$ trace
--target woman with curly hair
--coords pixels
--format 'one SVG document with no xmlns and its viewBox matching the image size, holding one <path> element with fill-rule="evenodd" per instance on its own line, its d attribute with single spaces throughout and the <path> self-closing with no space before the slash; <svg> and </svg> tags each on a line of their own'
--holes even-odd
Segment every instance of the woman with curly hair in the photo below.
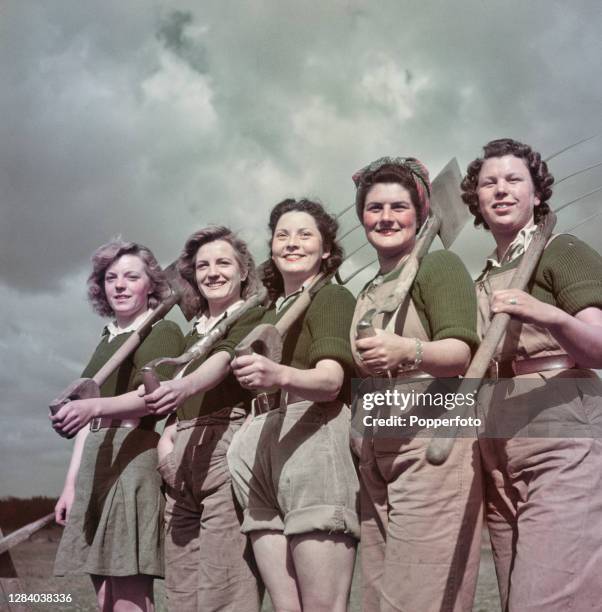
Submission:
<svg viewBox="0 0 602 612">
<path fill-rule="evenodd" d="M 455 612 L 472 610 L 479 565 L 482 496 L 478 445 L 474 436 L 459 438 L 446 465 L 433 467 L 424 459 L 430 431 L 414 427 L 379 428 L 373 425 L 352 437 L 352 446 L 359 459 L 361 483 L 361 525 L 363 592 L 364 612 L 392 610 Z M 394 313 L 378 312 L 404 279 L 405 267 L 416 245 L 419 230 L 429 217 L 431 187 L 427 168 L 417 158 L 379 158 L 353 176 L 357 188 L 356 211 L 369 242 L 376 251 L 380 268 L 378 274 L 360 291 L 350 334 L 357 373 L 363 378 L 362 392 L 390 388 L 389 378 L 395 379 L 395 391 L 440 394 L 443 390 L 434 377 L 457 377 L 465 372 L 478 341 L 476 330 L 476 302 L 470 276 L 460 259 L 448 250 L 433 251 L 423 257 L 407 294 Z M 412 416 L 445 418 L 445 407 L 430 409 L 419 404 L 405 407 L 402 415 L 408 423 Z M 376 332 L 370 337 L 356 337 L 356 324 L 372 309 L 378 311 L 372 322 Z M 399 406 L 386 413 L 384 406 L 377 416 L 400 415 Z"/>
<path fill-rule="evenodd" d="M 471 163 L 462 184 L 463 198 L 475 217 L 475 224 L 490 230 L 497 244 L 476 284 L 480 333 L 485 334 L 492 314 L 504 312 L 511 316 L 510 324 L 495 353 L 490 376 L 498 381 L 483 388 L 480 399 L 487 414 L 487 426 L 496 426 L 496 431 L 486 431 L 479 441 L 486 480 L 486 515 L 491 539 L 503 610 L 538 611 L 592 610 L 599 607 L 602 594 L 599 570 L 602 565 L 602 410 L 600 382 L 590 368 L 602 368 L 602 257 L 572 235 L 555 235 L 547 245 L 526 291 L 507 288 L 536 230 L 536 223 L 547 214 L 554 180 L 540 154 L 527 145 L 507 138 L 488 142 L 482 156 Z"/>
<path fill-rule="evenodd" d="M 350 412 L 348 408 L 352 360 L 348 337 L 354 302 L 350 293 L 343 287 L 328 283 L 317 292 L 307 310 L 290 329 L 285 338 L 281 364 L 257 354 L 238 357 L 233 362 L 233 370 L 242 387 L 256 391 L 277 390 L 269 396 L 270 411 L 259 414 L 260 405 L 256 402 L 253 420 L 234 438 L 228 457 L 237 496 L 244 509 L 243 532 L 249 534 L 259 568 L 276 611 L 343 612 L 347 607 L 359 528 L 356 511 L 358 482 L 348 443 Z M 273 302 L 261 322 L 274 324 L 320 273 L 332 274 L 342 261 L 342 251 L 336 240 L 337 222 L 318 204 L 309 200 L 287 199 L 276 205 L 270 215 L 270 258 L 264 280 Z"/>
<path fill-rule="evenodd" d="M 182 350 L 182 335 L 178 325 L 168 321 L 159 321 L 133 354 L 112 373 L 101 387 L 101 397 L 69 401 L 51 419 L 56 430 L 66 435 L 77 434 L 65 485 L 55 509 L 56 521 L 65 527 L 55 562 L 56 575 L 90 574 L 95 589 L 99 610 L 153 610 L 153 577 L 163 577 L 163 556 L 161 479 L 156 472 L 158 435 L 154 430 L 157 418 L 148 415 L 145 403 L 135 391 L 141 381 L 140 370 L 149 361 L 161 355 L 177 356 Z M 102 316 L 113 316 L 114 320 L 104 328 L 102 338 L 81 377 L 92 377 L 124 343 L 154 307 L 170 294 L 170 289 L 152 252 L 140 244 L 116 240 L 100 247 L 92 256 L 93 270 L 88 280 L 88 296 L 95 311 Z"/>
<path fill-rule="evenodd" d="M 241 511 L 234 499 L 226 454 L 233 436 L 240 428 L 249 412 L 252 395 L 239 386 L 229 367 L 234 348 L 260 319 L 264 309 L 255 307 L 244 314 L 217 343 L 206 358 L 196 358 L 188 364 L 180 377 L 162 384 L 159 389 L 145 396 L 149 409 L 155 414 L 177 413 L 166 428 L 159 444 L 159 470 L 166 483 L 166 537 L 165 542 L 167 603 L 170 610 L 214 612 L 225 610 L 253 612 L 260 610 L 262 590 L 247 537 L 241 533 Z M 226 318 L 235 314 L 258 289 L 254 263 L 246 244 L 226 227 L 211 226 L 194 233 L 187 241 L 178 263 L 179 271 L 198 297 L 199 313 L 191 331 L 185 338 L 185 348 L 189 349 Z"/>
</svg>

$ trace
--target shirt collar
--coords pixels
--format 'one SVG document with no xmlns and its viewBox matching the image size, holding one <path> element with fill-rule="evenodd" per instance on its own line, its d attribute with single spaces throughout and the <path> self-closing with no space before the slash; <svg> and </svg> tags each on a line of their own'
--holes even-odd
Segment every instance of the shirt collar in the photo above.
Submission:
<svg viewBox="0 0 602 612">
<path fill-rule="evenodd" d="M 103 335 L 108 333 L 108 342 L 110 342 L 117 336 L 125 333 L 129 333 L 136 330 L 152 310 L 149 309 L 137 316 L 131 324 L 123 328 L 118 326 L 117 322 L 115 321 L 110 322 L 103 330 Z"/>
<path fill-rule="evenodd" d="M 277 298 L 275 302 L 275 308 L 277 313 L 279 312 L 295 298 L 299 296 L 311 283 L 315 278 L 314 276 L 310 279 L 306 280 L 298 290 L 292 293 L 287 296 L 282 295 Z"/>
<path fill-rule="evenodd" d="M 498 268 L 505 264 L 512 262 L 519 257 L 524 254 L 530 243 L 537 228 L 537 225 L 533 224 L 521 229 L 516 237 L 510 244 L 500 260 L 498 260 L 496 248 L 487 259 L 487 267 L 492 268 Z"/>
<path fill-rule="evenodd" d="M 373 279 L 366 284 L 360 293 L 361 294 L 371 291 L 385 282 L 388 282 L 396 279 L 400 275 L 402 270 L 410 255 L 408 253 L 399 261 L 393 269 L 386 273 L 379 271 Z"/>
<path fill-rule="evenodd" d="M 229 316 L 244 304 L 244 300 L 241 299 L 229 306 L 223 314 L 212 317 L 204 313 L 197 317 L 193 324 L 193 327 L 200 336 L 206 335 L 212 329 L 220 322 L 224 319 Z"/>
</svg>

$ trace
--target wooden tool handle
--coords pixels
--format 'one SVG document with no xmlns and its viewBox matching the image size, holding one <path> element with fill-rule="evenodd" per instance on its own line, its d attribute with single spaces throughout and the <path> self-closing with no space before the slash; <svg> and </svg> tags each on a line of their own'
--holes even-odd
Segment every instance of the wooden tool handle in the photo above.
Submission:
<svg viewBox="0 0 602 612">
<path fill-rule="evenodd" d="M 141 373 L 143 385 L 144 385 L 146 394 L 150 394 L 160 387 L 160 381 L 153 367 L 147 365 L 142 368 Z"/>
<path fill-rule="evenodd" d="M 278 331 L 281 337 L 284 337 L 292 325 L 303 315 L 310 305 L 313 298 L 318 291 L 331 280 L 332 276 L 320 272 L 311 283 L 295 300 L 293 304 L 288 308 L 275 324 L 274 326 Z"/>
<path fill-rule="evenodd" d="M 100 389 L 98 384 L 93 379 L 87 378 L 81 378 L 74 381 L 67 387 L 49 404 L 49 408 L 52 415 L 56 415 L 62 406 L 71 401 L 96 397 L 100 397 Z M 69 439 L 74 437 L 76 433 L 67 435 L 57 431 L 60 436 Z"/>
<path fill-rule="evenodd" d="M 376 335 L 375 329 L 372 323 L 373 318 L 376 314 L 376 309 L 369 309 L 358 322 L 356 326 L 356 338 L 361 339 L 372 337 Z"/>
<path fill-rule="evenodd" d="M 236 356 L 250 355 L 256 352 L 261 354 L 278 363 L 280 362 L 282 355 L 282 347 L 283 339 L 290 328 L 305 312 L 309 307 L 314 296 L 324 285 L 330 281 L 331 275 L 320 273 L 312 282 L 295 300 L 274 325 L 268 324 L 261 324 L 255 327 L 239 344 L 235 349 Z"/>
<path fill-rule="evenodd" d="M 511 318 L 508 313 L 499 313 L 494 316 L 486 334 L 477 351 L 465 375 L 465 382 L 471 388 L 478 390 L 486 373 L 492 358 L 506 330 Z M 556 223 L 556 216 L 551 210 L 541 223 L 519 265 L 508 288 L 521 290 L 525 289 L 535 270 Z M 433 437 L 426 452 L 427 461 L 434 465 L 441 465 L 446 461 L 453 447 L 459 425 L 450 428 L 450 437 L 440 438 Z M 465 383 L 463 382 L 457 393 L 461 395 Z"/>
<path fill-rule="evenodd" d="M 254 352 L 251 346 L 249 345 L 242 346 L 239 344 L 235 349 L 235 356 L 238 357 L 249 355 L 252 355 Z"/>
<path fill-rule="evenodd" d="M 438 218 L 431 215 L 422 227 L 413 249 L 403 267 L 396 284 L 391 294 L 380 305 L 380 312 L 394 312 L 405 300 L 413 284 L 419 269 L 420 263 L 423 258 L 429 250 L 440 228 L 440 222 Z"/>
<path fill-rule="evenodd" d="M 154 324 L 165 317 L 165 316 L 177 302 L 179 298 L 178 293 L 172 292 L 173 293 L 154 309 L 149 314 L 140 325 L 94 376 L 93 378 L 100 387 L 107 379 L 125 360 L 130 354 L 134 352 L 150 332 Z"/>
</svg>

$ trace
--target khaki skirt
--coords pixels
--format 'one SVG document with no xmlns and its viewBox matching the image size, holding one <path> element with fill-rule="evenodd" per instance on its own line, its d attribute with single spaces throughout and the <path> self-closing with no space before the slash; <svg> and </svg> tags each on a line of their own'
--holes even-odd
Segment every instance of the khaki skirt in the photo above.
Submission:
<svg viewBox="0 0 602 612">
<path fill-rule="evenodd" d="M 157 471 L 157 443 L 160 436 L 156 432 L 134 428 L 109 428 L 89 433 L 84 447 L 76 484 L 74 503 L 58 549 L 54 570 L 56 575 L 89 574 L 108 576 L 128 576 L 140 574 L 163 577 L 163 497 L 161 491 L 161 479 Z"/>
</svg>

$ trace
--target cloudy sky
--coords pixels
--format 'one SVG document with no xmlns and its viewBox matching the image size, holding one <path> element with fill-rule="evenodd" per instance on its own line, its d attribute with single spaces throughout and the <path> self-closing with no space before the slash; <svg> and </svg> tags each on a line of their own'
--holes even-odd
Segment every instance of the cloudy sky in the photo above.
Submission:
<svg viewBox="0 0 602 612">
<path fill-rule="evenodd" d="M 354 0 L 153 2 L 148 0 L 63 1 L 5 0 L 0 6 L 0 256 L 1 438 L 0 495 L 59 494 L 72 445 L 54 434 L 46 418 L 48 401 L 81 372 L 104 323 L 93 314 L 84 299 L 90 252 L 117 234 L 150 245 L 162 263 L 173 261 L 189 233 L 210 222 L 228 223 L 250 242 L 257 259 L 265 257 L 266 217 L 271 206 L 284 197 L 307 195 L 319 198 L 334 212 L 353 201 L 352 172 L 370 160 L 386 154 L 418 156 L 436 174 L 453 155 L 464 169 L 486 141 L 503 135 L 522 139 L 548 155 L 601 131 L 602 8 L 598 0 L 568 2 L 548 0 L 430 0 Z M 550 164 L 557 180 L 602 160 L 600 136 L 555 158 Z M 486 234 L 467 227 L 454 246 L 474 273 L 492 244 Z M 602 185 L 599 168 L 560 183 L 553 199 L 557 206 Z M 601 194 L 593 194 L 559 215 L 559 229 L 567 229 L 597 212 Z M 602 251 L 602 215 L 577 227 L 575 233 Z"/>
</svg>

